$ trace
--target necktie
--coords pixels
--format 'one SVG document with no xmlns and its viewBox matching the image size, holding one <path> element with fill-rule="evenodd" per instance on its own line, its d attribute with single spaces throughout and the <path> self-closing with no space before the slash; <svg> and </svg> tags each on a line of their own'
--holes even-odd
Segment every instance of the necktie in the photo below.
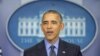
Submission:
<svg viewBox="0 0 100 56">
<path fill-rule="evenodd" d="M 56 54 L 54 50 L 55 46 L 51 45 L 53 46 L 50 46 L 51 50 L 50 51 L 50 56 L 56 56 Z"/>
</svg>

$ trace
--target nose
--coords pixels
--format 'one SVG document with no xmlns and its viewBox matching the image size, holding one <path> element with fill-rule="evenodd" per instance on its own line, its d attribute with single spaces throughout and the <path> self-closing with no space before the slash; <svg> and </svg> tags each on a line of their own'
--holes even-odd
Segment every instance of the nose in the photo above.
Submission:
<svg viewBox="0 0 100 56">
<path fill-rule="evenodd" d="M 52 28 L 50 22 L 47 26 L 48 29 L 51 29 Z"/>
</svg>

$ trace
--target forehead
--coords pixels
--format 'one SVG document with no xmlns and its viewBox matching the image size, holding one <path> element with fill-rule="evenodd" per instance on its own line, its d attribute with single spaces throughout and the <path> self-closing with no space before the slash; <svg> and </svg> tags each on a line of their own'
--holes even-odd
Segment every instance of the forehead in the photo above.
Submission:
<svg viewBox="0 0 100 56">
<path fill-rule="evenodd" d="M 56 13 L 48 13 L 44 15 L 42 19 L 44 20 L 42 21 L 47 20 L 60 20 L 60 16 Z"/>
</svg>

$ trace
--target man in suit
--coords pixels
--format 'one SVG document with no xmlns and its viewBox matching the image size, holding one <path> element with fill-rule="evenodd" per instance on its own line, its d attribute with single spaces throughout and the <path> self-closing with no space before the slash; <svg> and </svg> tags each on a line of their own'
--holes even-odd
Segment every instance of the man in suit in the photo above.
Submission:
<svg viewBox="0 0 100 56">
<path fill-rule="evenodd" d="M 80 50 L 80 47 L 76 45 L 68 43 L 60 39 L 59 36 L 60 31 L 64 28 L 64 26 L 61 14 L 57 11 L 55 10 L 49 10 L 43 14 L 41 26 L 43 32 L 45 36 L 44 40 L 32 47 L 24 51 L 24 56 L 82 56 L 82 54 Z"/>
</svg>

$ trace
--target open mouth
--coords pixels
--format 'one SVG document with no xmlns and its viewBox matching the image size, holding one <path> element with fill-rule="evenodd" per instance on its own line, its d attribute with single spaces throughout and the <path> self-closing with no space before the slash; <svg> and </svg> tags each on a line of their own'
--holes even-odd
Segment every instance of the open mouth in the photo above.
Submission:
<svg viewBox="0 0 100 56">
<path fill-rule="evenodd" d="M 53 33 L 53 31 L 47 31 L 47 33 L 46 31 L 47 35 L 52 35 Z"/>
</svg>

